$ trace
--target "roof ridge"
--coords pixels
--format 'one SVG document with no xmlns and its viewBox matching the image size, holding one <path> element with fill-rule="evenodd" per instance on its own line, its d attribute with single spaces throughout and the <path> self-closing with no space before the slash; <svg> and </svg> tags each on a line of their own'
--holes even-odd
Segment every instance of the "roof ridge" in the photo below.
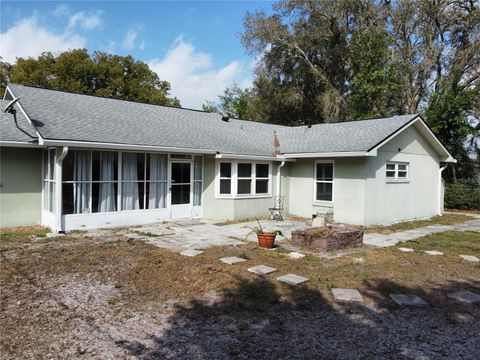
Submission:
<svg viewBox="0 0 480 360">
<path fill-rule="evenodd" d="M 28 85 L 13 83 L 8 83 L 7 86 L 11 85 L 30 88 L 64 93 L 74 95 L 84 96 L 98 98 L 102 99 L 119 101 L 132 103 L 146 105 L 162 107 L 170 108 L 174 109 L 185 110 L 203 113 L 220 115 L 216 113 L 213 113 L 198 109 L 187 108 L 183 107 L 178 107 L 171 105 L 165 105 L 155 104 L 139 101 L 128 100 L 105 96 L 90 94 L 85 94 L 81 93 L 57 89 L 53 89 L 34 85 Z"/>
<path fill-rule="evenodd" d="M 120 99 L 112 97 L 103 96 L 90 94 L 86 94 L 57 89 L 53 89 L 34 85 L 26 85 L 14 83 L 8 83 L 7 87 L 11 85 L 41 90 L 57 92 L 74 95 L 90 97 L 108 100 L 118 101 L 157 107 L 161 107 L 171 109 L 183 110 L 215 115 L 222 118 L 222 114 L 214 113 L 202 110 L 183 107 L 179 107 L 168 105 L 153 104 L 145 102 L 129 100 Z M 293 129 L 308 128 L 308 125 L 285 125 L 260 121 L 249 119 L 242 119 L 234 117 L 229 117 L 230 119 L 245 122 L 250 122 L 262 124 L 285 129 Z M 384 118 L 364 119 L 343 121 L 328 123 L 322 123 L 312 124 L 312 127 L 317 127 L 322 125 L 345 124 L 345 123 L 362 122 L 374 120 L 385 120 L 402 116 L 418 116 L 418 114 L 404 114 L 402 115 L 396 115 Z"/>
</svg>

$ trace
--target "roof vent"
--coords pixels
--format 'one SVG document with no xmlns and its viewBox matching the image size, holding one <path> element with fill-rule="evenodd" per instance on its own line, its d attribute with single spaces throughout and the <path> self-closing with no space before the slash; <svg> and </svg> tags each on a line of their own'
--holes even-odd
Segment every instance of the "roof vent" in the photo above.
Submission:
<svg viewBox="0 0 480 360">
<path fill-rule="evenodd" d="M 223 116 L 222 119 L 222 121 L 227 122 L 229 121 L 229 117 L 227 116 Z"/>
</svg>

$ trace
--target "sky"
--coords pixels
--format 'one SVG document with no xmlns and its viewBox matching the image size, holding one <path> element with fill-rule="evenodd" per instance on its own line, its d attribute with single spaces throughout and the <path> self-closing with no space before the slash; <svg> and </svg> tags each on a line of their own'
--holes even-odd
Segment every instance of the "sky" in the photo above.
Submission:
<svg viewBox="0 0 480 360">
<path fill-rule="evenodd" d="M 120 55 L 132 55 L 138 60 L 145 61 L 160 79 L 169 81 L 172 87 L 171 94 L 179 98 L 183 107 L 200 109 L 207 100 L 213 101 L 227 87 L 235 83 L 243 88 L 251 85 L 255 60 L 242 46 L 239 35 L 243 27 L 243 18 L 247 11 L 262 10 L 270 14 L 272 2 L 267 1 L 64 1 L 0 1 L 0 55 L 4 61 L 14 63 L 17 57 L 35 57 L 48 50 L 54 53 L 76 48 L 86 48 L 91 52 L 98 50 Z"/>
</svg>

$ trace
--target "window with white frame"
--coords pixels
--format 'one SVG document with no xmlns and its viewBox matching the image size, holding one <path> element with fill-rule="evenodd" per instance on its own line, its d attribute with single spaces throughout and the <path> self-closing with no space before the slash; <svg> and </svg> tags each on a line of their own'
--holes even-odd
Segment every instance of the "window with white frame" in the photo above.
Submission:
<svg viewBox="0 0 480 360">
<path fill-rule="evenodd" d="M 49 149 L 44 152 L 43 167 L 43 172 L 44 180 L 43 184 L 44 194 L 43 199 L 44 197 L 43 206 L 44 210 L 50 212 L 55 212 L 55 159 L 56 155 L 55 153 L 56 149 Z"/>
<path fill-rule="evenodd" d="M 231 195 L 232 193 L 232 163 L 226 162 L 221 162 L 219 165 L 219 194 L 222 195 Z"/>
<path fill-rule="evenodd" d="M 247 197 L 270 196 L 271 188 L 271 164 L 262 162 L 233 161 L 225 161 L 223 160 L 217 163 L 217 197 Z"/>
<path fill-rule="evenodd" d="M 386 176 L 387 180 L 404 180 L 408 179 L 408 163 L 396 163 L 390 162 L 386 164 Z"/>
<path fill-rule="evenodd" d="M 322 201 L 333 202 L 334 173 L 334 163 L 332 162 L 317 161 L 315 164 L 315 201 Z"/>
<path fill-rule="evenodd" d="M 253 164 L 251 163 L 237 163 L 237 195 L 248 195 L 252 194 Z"/>
<path fill-rule="evenodd" d="M 269 172 L 270 168 L 269 164 L 260 163 L 256 163 L 258 164 L 255 164 L 255 193 L 258 194 L 268 194 L 269 192 L 269 176 L 270 176 Z"/>
</svg>

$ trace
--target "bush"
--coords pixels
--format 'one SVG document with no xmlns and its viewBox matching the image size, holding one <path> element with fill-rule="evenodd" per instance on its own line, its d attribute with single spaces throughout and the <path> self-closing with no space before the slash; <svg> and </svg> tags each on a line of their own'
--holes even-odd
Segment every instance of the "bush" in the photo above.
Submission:
<svg viewBox="0 0 480 360">
<path fill-rule="evenodd" d="M 455 209 L 470 210 L 480 210 L 480 190 L 477 184 L 467 183 L 458 183 L 454 184 L 447 184 L 445 191 L 445 197 L 444 204 L 445 208 Z"/>
</svg>

